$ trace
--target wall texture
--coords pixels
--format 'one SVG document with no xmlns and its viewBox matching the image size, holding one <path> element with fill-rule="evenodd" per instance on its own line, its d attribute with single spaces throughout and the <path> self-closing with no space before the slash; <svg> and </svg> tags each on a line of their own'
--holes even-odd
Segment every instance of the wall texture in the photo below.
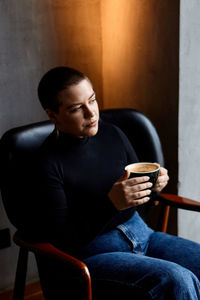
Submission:
<svg viewBox="0 0 200 300">
<path fill-rule="evenodd" d="M 69 65 L 85 72 L 91 79 L 96 90 L 100 108 L 121 107 L 132 107 L 143 111 L 153 120 L 160 134 L 166 158 L 166 166 L 169 170 L 172 179 L 168 189 L 176 192 L 177 172 L 177 126 L 178 104 L 178 51 L 179 29 L 179 1 L 147 0 L 53 0 L 0 0 L 0 132 L 1 136 L 8 128 L 47 119 L 38 102 L 36 90 L 39 79 L 48 69 L 57 65 Z M 18 248 L 12 244 L 11 248 L 0 250 L 0 271 L 2 275 L 0 281 L 0 289 L 9 288 L 13 284 Z M 9 222 L 4 211 L 2 203 L 0 201 L 0 229 L 8 226 L 13 234 L 14 229 Z M 37 271 L 32 257 L 29 268 L 28 281 L 37 278 Z"/>
<path fill-rule="evenodd" d="M 100 105 L 102 100 L 101 93 L 101 48 L 100 1 L 58 0 L 54 1 L 48 0 L 21 0 L 17 1 L 13 0 L 1 0 L 0 3 L 0 136 L 8 129 L 28 123 L 42 120 L 47 118 L 41 108 L 38 100 L 36 91 L 38 82 L 44 72 L 53 67 L 59 65 L 69 65 L 77 68 L 85 72 L 92 80 L 99 99 Z M 18 248 L 12 243 L 11 247 L 6 249 L 0 250 L 0 271 L 3 276 L 0 276 L 0 289 L 9 288 L 13 283 L 17 260 Z M 15 230 L 9 222 L 6 215 L 1 201 L 0 203 L 0 228 L 9 227 L 12 234 Z M 37 272 L 33 255 L 30 261 L 28 276 L 28 280 L 34 280 L 37 276 Z"/>
<path fill-rule="evenodd" d="M 35 1 L 20 1 L 4 0 L 0 2 L 0 134 L 2 135 L 7 129 L 46 118 L 45 114 L 43 113 L 37 100 L 36 89 L 37 83 L 43 68 L 47 67 L 49 61 L 53 61 L 53 57 L 48 49 L 43 46 L 51 41 L 47 39 L 45 34 L 41 40 L 40 30 L 45 28 L 46 21 L 41 16 L 39 7 L 34 5 Z M 12 284 L 14 279 L 18 252 L 18 248 L 12 244 L 12 247 L 0 250 L 0 289 L 9 288 Z M 15 230 L 8 221 L 1 201 L 0 206 L 0 229 L 9 227 L 12 234 Z M 37 275 L 34 260 L 30 259 L 30 271 L 28 276 L 30 280 Z"/>
<path fill-rule="evenodd" d="M 200 49 L 200 2 L 193 0 L 189 2 L 186 0 L 181 0 L 181 7 L 180 30 L 180 80 L 179 119 L 179 194 L 186 197 L 200 201 L 199 175 L 200 163 L 200 101 L 199 97 L 200 93 L 200 61 L 199 57 Z M 178 221 L 179 235 L 196 241 L 200 242 L 199 228 L 200 226 L 200 218 L 199 213 L 191 212 L 180 210 L 178 216 Z"/>
<path fill-rule="evenodd" d="M 179 43 L 179 1 L 142 0 L 138 1 L 120 1 L 110 0 L 108 1 L 102 1 L 102 28 L 103 50 L 103 99 L 104 107 L 132 107 L 141 110 L 149 116 L 156 126 L 161 137 L 163 144 L 166 161 L 166 166 L 169 170 L 171 178 L 168 189 L 172 191 L 176 192 L 177 174 L 178 112 L 178 93 Z"/>
</svg>

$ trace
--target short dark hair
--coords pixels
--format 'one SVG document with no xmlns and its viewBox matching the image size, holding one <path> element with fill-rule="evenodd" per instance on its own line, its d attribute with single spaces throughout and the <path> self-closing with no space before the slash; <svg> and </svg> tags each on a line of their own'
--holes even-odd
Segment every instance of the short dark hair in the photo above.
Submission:
<svg viewBox="0 0 200 300">
<path fill-rule="evenodd" d="M 85 79 L 89 80 L 85 74 L 79 71 L 69 67 L 63 66 L 53 68 L 46 73 L 44 75 L 41 79 L 38 86 L 38 94 L 39 100 L 43 108 L 46 109 L 48 108 L 58 113 L 58 109 L 60 104 L 58 95 L 60 91 L 64 90 L 72 85 L 77 84 L 81 81 Z"/>
</svg>

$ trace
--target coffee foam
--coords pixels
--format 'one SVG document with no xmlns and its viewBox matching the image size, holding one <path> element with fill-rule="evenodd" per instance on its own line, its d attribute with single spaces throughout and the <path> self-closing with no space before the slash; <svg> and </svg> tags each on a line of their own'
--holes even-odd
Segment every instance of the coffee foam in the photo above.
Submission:
<svg viewBox="0 0 200 300">
<path fill-rule="evenodd" d="M 157 170 L 158 170 L 159 166 L 154 164 L 148 163 L 137 163 L 130 165 L 125 168 L 127 169 L 131 172 L 136 173 L 144 173 L 153 172 Z"/>
</svg>

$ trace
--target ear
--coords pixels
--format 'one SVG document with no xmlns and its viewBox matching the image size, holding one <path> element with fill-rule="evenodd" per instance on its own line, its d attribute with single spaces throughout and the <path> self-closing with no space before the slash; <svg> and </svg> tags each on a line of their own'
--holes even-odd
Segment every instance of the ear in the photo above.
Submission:
<svg viewBox="0 0 200 300">
<path fill-rule="evenodd" d="M 57 120 L 56 113 L 50 109 L 47 109 L 45 110 L 49 118 L 52 122 L 56 124 L 57 122 Z"/>
</svg>

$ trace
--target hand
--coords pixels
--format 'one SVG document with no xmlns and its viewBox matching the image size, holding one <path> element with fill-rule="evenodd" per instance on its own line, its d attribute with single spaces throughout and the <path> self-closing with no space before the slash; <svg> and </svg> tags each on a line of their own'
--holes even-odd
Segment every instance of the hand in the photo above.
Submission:
<svg viewBox="0 0 200 300">
<path fill-rule="evenodd" d="M 153 190 L 157 192 L 161 192 L 165 187 L 168 183 L 169 179 L 168 172 L 168 170 L 162 167 L 160 167 L 160 172 L 158 178 L 154 187 Z"/>
<path fill-rule="evenodd" d="M 148 176 L 144 176 L 135 178 L 132 178 L 128 179 L 130 175 L 130 171 L 126 170 L 125 174 L 113 185 L 108 195 L 111 201 L 115 207 L 119 210 L 127 209 L 127 208 L 140 205 L 146 203 L 150 198 L 149 196 L 151 192 L 150 188 L 152 187 L 152 183 L 148 182 L 149 178 Z"/>
</svg>

